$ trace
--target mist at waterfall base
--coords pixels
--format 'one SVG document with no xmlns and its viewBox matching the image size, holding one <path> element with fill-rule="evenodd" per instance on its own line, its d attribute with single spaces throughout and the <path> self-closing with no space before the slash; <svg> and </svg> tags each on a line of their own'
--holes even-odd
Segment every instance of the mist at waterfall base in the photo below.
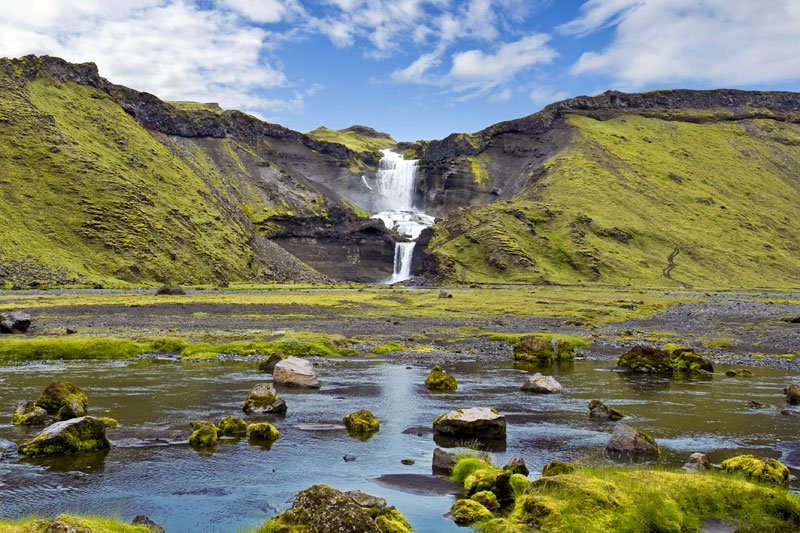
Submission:
<svg viewBox="0 0 800 533">
<path fill-rule="evenodd" d="M 384 157 L 380 160 L 376 180 L 376 191 L 379 196 L 374 203 L 381 209 L 371 217 L 381 220 L 386 227 L 409 239 L 409 242 L 397 242 L 395 248 L 393 275 L 384 283 L 391 284 L 411 278 L 411 266 L 416 240 L 424 229 L 434 224 L 434 218 L 415 208 L 414 203 L 418 160 L 406 160 L 399 154 L 390 150 L 382 150 Z"/>
</svg>

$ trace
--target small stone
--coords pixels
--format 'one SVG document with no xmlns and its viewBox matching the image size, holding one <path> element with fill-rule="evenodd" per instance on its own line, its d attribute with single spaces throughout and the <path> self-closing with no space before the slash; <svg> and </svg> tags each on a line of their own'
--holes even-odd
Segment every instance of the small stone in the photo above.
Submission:
<svg viewBox="0 0 800 533">
<path fill-rule="evenodd" d="M 280 437 L 280 432 L 270 423 L 263 422 L 261 423 L 254 423 L 249 425 L 247 431 L 249 438 L 256 441 L 274 442 L 276 440 Z"/>
<path fill-rule="evenodd" d="M 556 379 L 551 376 L 545 376 L 540 373 L 536 373 L 522 386 L 522 390 L 527 392 L 543 394 L 554 394 L 562 392 L 562 386 Z"/>
<path fill-rule="evenodd" d="M 78 333 L 77 329 L 71 327 L 67 327 L 64 332 L 68 335 L 70 335 Z"/>
<path fill-rule="evenodd" d="M 432 467 L 432 473 L 436 475 L 451 476 L 457 459 L 457 455 L 453 453 L 450 453 L 437 447 L 433 450 Z"/>
<path fill-rule="evenodd" d="M 351 462 L 356 461 L 356 456 L 351 454 L 346 454 L 343 456 L 343 460 L 346 462 Z"/>
<path fill-rule="evenodd" d="M 744 369 L 741 368 L 728 370 L 724 374 L 728 377 L 750 377 L 754 374 L 748 369 Z"/>
<path fill-rule="evenodd" d="M 405 458 L 405 459 L 400 460 L 401 464 L 409 466 L 415 464 L 415 460 L 410 458 Z"/>
<path fill-rule="evenodd" d="M 455 377 L 444 372 L 440 365 L 435 365 L 425 380 L 425 386 L 428 391 L 451 392 L 455 392 L 457 389 L 457 381 Z"/>
<path fill-rule="evenodd" d="M 691 454 L 687 463 L 683 467 L 683 469 L 689 472 L 696 472 L 705 471 L 710 469 L 711 465 L 710 461 L 707 455 L 702 453 L 697 452 Z"/>
<path fill-rule="evenodd" d="M 753 400 L 752 400 L 748 402 L 747 407 L 749 409 L 763 409 L 767 407 L 767 405 L 763 403 Z"/>
<path fill-rule="evenodd" d="M 653 438 L 647 434 L 625 424 L 620 424 L 616 426 L 605 449 L 609 452 L 630 455 L 659 455 L 660 451 L 658 446 Z"/>
<path fill-rule="evenodd" d="M 243 404 L 243 412 L 249 415 L 278 414 L 284 414 L 287 410 L 287 406 L 285 402 L 276 391 L 272 385 L 268 383 L 262 383 L 254 386 L 248 393 Z"/>
<path fill-rule="evenodd" d="M 42 408 L 35 405 L 31 400 L 18 405 L 12 417 L 12 424 L 20 426 L 42 425 L 46 424 L 48 416 L 47 412 Z"/>
</svg>

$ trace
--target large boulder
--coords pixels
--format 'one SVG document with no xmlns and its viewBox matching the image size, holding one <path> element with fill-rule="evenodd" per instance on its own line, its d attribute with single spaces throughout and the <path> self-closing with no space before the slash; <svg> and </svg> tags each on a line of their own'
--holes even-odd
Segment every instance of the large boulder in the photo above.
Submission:
<svg viewBox="0 0 800 533">
<path fill-rule="evenodd" d="M 88 399 L 84 393 L 76 386 L 70 382 L 57 380 L 51 382 L 35 402 L 35 405 L 42 408 L 50 415 L 54 416 L 60 420 L 64 420 L 81 417 L 86 415 L 88 406 Z"/>
<path fill-rule="evenodd" d="M 615 421 L 624 418 L 624 414 L 618 410 L 610 407 L 598 400 L 592 400 L 588 406 L 590 418 L 609 420 Z"/>
<path fill-rule="evenodd" d="M 425 380 L 425 388 L 430 391 L 455 392 L 457 389 L 457 381 L 455 377 L 444 372 L 440 365 L 435 365 Z"/>
<path fill-rule="evenodd" d="M 473 408 L 453 410 L 438 417 L 433 421 L 433 426 L 436 431 L 443 434 L 456 437 L 477 438 L 491 438 L 506 439 L 506 418 L 495 409 L 484 407 L 473 407 Z"/>
<path fill-rule="evenodd" d="M 800 387 L 794 384 L 792 384 L 783 390 L 786 396 L 787 402 L 791 405 L 800 405 Z"/>
<path fill-rule="evenodd" d="M 272 385 L 267 383 L 263 383 L 254 386 L 248 393 L 244 401 L 243 410 L 246 414 L 252 415 L 273 414 L 282 414 L 286 413 L 287 409 L 286 403 L 278 394 Z"/>
<path fill-rule="evenodd" d="M 268 531 L 307 531 L 317 533 L 412 533 L 412 528 L 403 516 L 393 507 L 389 506 L 384 499 L 370 496 L 359 491 L 343 492 L 324 485 L 314 485 L 298 494 L 289 510 L 269 521 L 264 529 Z"/>
<path fill-rule="evenodd" d="M 642 456 L 653 455 L 658 456 L 661 452 L 656 442 L 651 436 L 632 427 L 624 424 L 618 424 L 614 430 L 607 444 L 606 449 L 608 452 L 630 456 Z"/>
<path fill-rule="evenodd" d="M 320 388 L 320 383 L 313 369 L 313 365 L 309 361 L 297 357 L 291 356 L 275 364 L 273 372 L 273 382 L 279 384 L 290 387 L 309 388 Z"/>
<path fill-rule="evenodd" d="M 527 392 L 543 394 L 553 394 L 562 392 L 562 386 L 556 379 L 551 376 L 545 376 L 540 373 L 536 373 L 522 385 L 522 390 Z"/>
<path fill-rule="evenodd" d="M 17 333 L 26 333 L 31 324 L 31 316 L 26 313 L 15 311 L 0 313 L 0 333 L 8 334 Z"/>
<path fill-rule="evenodd" d="M 12 423 L 19 426 L 42 425 L 46 424 L 48 416 L 47 412 L 42 408 L 35 405 L 31 400 L 18 405 L 12 417 Z"/>
<path fill-rule="evenodd" d="M 110 449 L 111 444 L 106 435 L 107 424 L 105 420 L 86 416 L 58 422 L 49 426 L 37 435 L 21 444 L 19 448 L 20 453 L 27 456 L 50 456 L 71 455 Z"/>
<path fill-rule="evenodd" d="M 711 361 L 691 350 L 674 345 L 667 345 L 664 349 L 647 346 L 637 346 L 627 351 L 617 359 L 618 366 L 625 367 L 636 372 L 668 374 L 687 374 L 699 376 L 706 376 L 714 372 Z"/>
<path fill-rule="evenodd" d="M 367 410 L 360 410 L 347 414 L 343 419 L 344 425 L 350 435 L 358 438 L 367 439 L 379 431 L 380 427 L 379 421 L 371 411 Z"/>
<path fill-rule="evenodd" d="M 727 472 L 738 472 L 751 479 L 767 483 L 788 486 L 789 482 L 789 470 L 785 465 L 776 459 L 768 458 L 760 458 L 750 455 L 739 455 L 726 460 L 721 463 L 722 468 Z"/>
</svg>

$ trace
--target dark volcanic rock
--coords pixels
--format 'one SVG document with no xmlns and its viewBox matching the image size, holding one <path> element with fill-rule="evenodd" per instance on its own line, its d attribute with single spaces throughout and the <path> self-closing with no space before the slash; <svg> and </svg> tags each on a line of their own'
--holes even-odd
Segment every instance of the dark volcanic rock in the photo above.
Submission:
<svg viewBox="0 0 800 533">
<path fill-rule="evenodd" d="M 0 313 L 0 333 L 26 333 L 31 324 L 31 317 L 29 314 L 17 311 L 5 313 Z"/>
</svg>

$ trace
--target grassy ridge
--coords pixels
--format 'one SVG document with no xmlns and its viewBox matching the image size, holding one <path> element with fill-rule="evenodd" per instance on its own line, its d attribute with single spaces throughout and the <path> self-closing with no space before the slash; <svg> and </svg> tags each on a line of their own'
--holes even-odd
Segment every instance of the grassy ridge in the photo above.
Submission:
<svg viewBox="0 0 800 533">
<path fill-rule="evenodd" d="M 361 134 L 348 128 L 343 130 L 333 130 L 322 126 L 306 133 L 310 137 L 315 140 L 341 144 L 349 148 L 356 153 L 371 152 L 376 152 L 382 149 L 390 148 L 397 144 L 397 143 L 390 135 L 378 132 L 369 135 Z"/>
<path fill-rule="evenodd" d="M 545 176 L 511 201 L 475 208 L 438 226 L 430 247 L 445 267 L 445 277 L 452 280 L 540 282 L 569 284 L 592 282 L 654 286 L 790 287 L 800 278 L 800 246 L 794 236 L 800 209 L 800 182 L 795 172 L 800 165 L 800 124 L 760 119 L 699 124 L 625 114 L 603 121 L 573 114 L 566 119 L 577 132 L 570 146 L 545 164 Z"/>
</svg>

